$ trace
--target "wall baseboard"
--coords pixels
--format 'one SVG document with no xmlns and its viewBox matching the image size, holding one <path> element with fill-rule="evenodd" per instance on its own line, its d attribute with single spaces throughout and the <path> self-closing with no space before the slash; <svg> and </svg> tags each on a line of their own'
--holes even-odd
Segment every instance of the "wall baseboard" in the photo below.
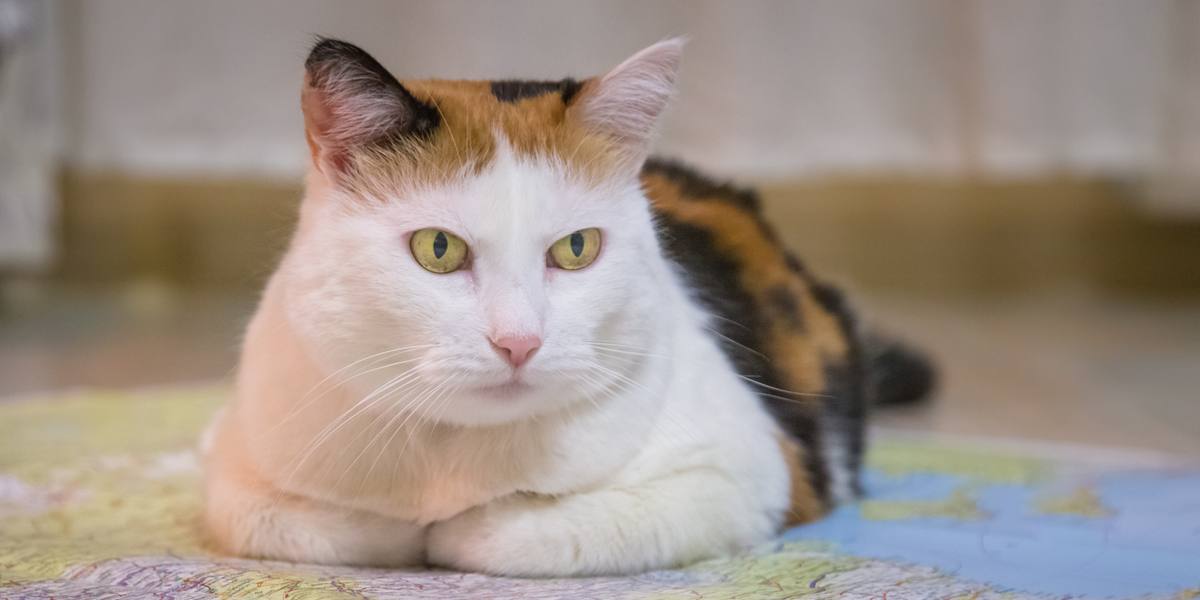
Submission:
<svg viewBox="0 0 1200 600">
<path fill-rule="evenodd" d="M 853 282 L 868 288 L 938 295 L 1023 293 L 1048 288 L 1084 289 L 1101 293 L 1158 296 L 1200 296 L 1200 219 L 1147 211 L 1135 187 L 1118 182 L 1062 177 L 1015 181 L 884 177 L 817 180 L 764 187 L 764 204 L 786 241 L 823 272 L 844 273 Z"/>
<path fill-rule="evenodd" d="M 788 244 L 820 275 L 866 290 L 941 297 L 1016 294 L 1047 288 L 1086 288 L 1108 293 L 1161 296 L 1200 295 L 1200 220 L 1162 219 L 1139 212 L 1127 186 L 1085 179 L 1053 178 L 1016 182 L 876 176 L 825 178 L 761 185 L 766 210 Z M 289 237 L 302 187 L 254 180 L 166 179 L 70 171 L 62 175 L 61 249 L 54 277 L 69 282 L 110 284 L 125 281 L 152 279 L 183 285 L 257 287 L 270 272 Z"/>
<path fill-rule="evenodd" d="M 299 181 L 293 185 L 254 180 L 194 178 L 180 179 L 69 171 L 60 176 L 62 205 L 59 259 L 54 277 L 78 283 L 110 283 L 124 280 L 155 279 L 186 285 L 258 286 L 271 271 L 289 236 L 302 190 Z"/>
</svg>

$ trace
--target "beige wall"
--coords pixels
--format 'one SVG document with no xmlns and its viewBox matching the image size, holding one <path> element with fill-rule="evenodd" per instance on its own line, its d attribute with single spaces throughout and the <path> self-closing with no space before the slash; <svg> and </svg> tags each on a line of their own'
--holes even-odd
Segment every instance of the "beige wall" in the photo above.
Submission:
<svg viewBox="0 0 1200 600">
<path fill-rule="evenodd" d="M 53 255 L 52 231 L 57 207 L 55 185 L 63 111 L 60 102 L 61 46 L 55 28 L 57 3 L 25 0 L 0 0 L 0 269 L 34 270 L 49 262 Z"/>
<path fill-rule="evenodd" d="M 314 33 L 343 37 L 365 46 L 402 77 L 555 77 L 594 73 L 653 41 L 672 35 L 691 35 L 680 99 L 665 128 L 661 149 L 723 172 L 778 177 L 817 172 L 867 169 L 946 173 L 970 171 L 1025 174 L 1063 169 L 1139 173 L 1179 162 L 1200 168 L 1200 43 L 1200 9 L 1193 2 L 1165 0 L 862 0 L 725 2 L 718 0 L 441 1 L 433 2 L 283 0 L 176 2 L 157 0 L 68 0 L 73 60 L 70 73 L 71 160 L 86 166 L 137 170 L 294 175 L 304 162 L 296 97 L 301 62 Z"/>
<path fill-rule="evenodd" d="M 1093 176 L 1130 176 L 1153 183 L 1146 198 L 1200 213 L 1200 2 L 1188 0 L 744 0 L 546 0 L 475 1 L 309 0 L 1 0 L 59 9 L 36 42 L 41 59 L 25 60 L 15 82 L 10 69 L 0 94 L 0 173 L 0 225 L 0 265 L 42 260 L 52 245 L 54 199 L 48 184 L 60 158 L 82 171 L 161 177 L 296 180 L 306 160 L 296 97 L 303 58 L 316 33 L 346 38 L 371 50 L 400 77 L 557 77 L 594 74 L 653 41 L 682 33 L 691 37 L 677 104 L 666 121 L 659 149 L 721 174 L 784 181 L 815 175 L 875 173 L 1029 178 L 1064 172 Z"/>
</svg>

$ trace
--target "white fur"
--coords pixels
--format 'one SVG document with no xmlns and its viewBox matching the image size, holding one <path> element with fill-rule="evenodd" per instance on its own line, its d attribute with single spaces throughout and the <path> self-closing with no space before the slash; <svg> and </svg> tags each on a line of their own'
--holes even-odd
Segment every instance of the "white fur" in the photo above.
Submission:
<svg viewBox="0 0 1200 600">
<path fill-rule="evenodd" d="M 826 415 L 820 419 L 821 433 L 820 440 L 825 467 L 829 477 L 829 487 L 834 504 L 848 503 L 856 499 L 857 493 L 854 486 L 854 470 L 851 466 L 850 440 L 847 439 L 849 429 L 845 424 L 838 422 L 839 417 Z"/>
<path fill-rule="evenodd" d="M 734 371 L 704 327 L 706 315 L 692 302 L 658 246 L 646 200 L 633 173 L 604 185 L 584 184 L 557 162 L 517 158 L 499 138 L 500 152 L 483 172 L 450 185 L 401 191 L 397 197 L 350 201 L 318 170 L 312 171 L 298 231 L 246 334 L 236 400 L 215 424 L 208 461 L 207 524 L 216 541 L 231 553 L 289 560 L 376 565 L 435 564 L 504 575 L 563 575 L 630 572 L 685 563 L 766 540 L 780 525 L 789 502 L 789 480 L 773 420 Z M 423 270 L 410 255 L 407 236 L 429 226 L 459 234 L 470 246 L 470 268 L 442 276 Z M 594 264 L 577 272 L 548 268 L 544 253 L 556 239 L 588 226 L 602 230 L 603 248 Z M 537 335 L 543 346 L 520 371 L 521 388 L 504 387 L 514 372 L 487 342 L 497 335 Z"/>
</svg>

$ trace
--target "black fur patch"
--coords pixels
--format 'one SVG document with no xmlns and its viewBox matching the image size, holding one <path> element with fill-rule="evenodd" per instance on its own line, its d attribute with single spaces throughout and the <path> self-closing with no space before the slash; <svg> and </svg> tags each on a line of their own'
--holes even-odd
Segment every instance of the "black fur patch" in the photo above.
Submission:
<svg viewBox="0 0 1200 600">
<path fill-rule="evenodd" d="M 774 287 L 767 291 L 768 298 L 774 313 L 774 317 L 784 322 L 792 329 L 800 330 L 804 327 L 802 310 L 799 301 L 787 287 L 780 285 Z"/>
<path fill-rule="evenodd" d="M 902 405 L 919 401 L 929 396 L 937 385 L 937 373 L 930 359 L 922 352 L 906 344 L 892 338 L 876 333 L 865 335 L 864 347 L 873 377 L 873 402 L 877 405 Z"/>
<path fill-rule="evenodd" d="M 709 231 L 675 219 L 668 214 L 659 212 L 656 216 L 660 242 L 667 256 L 680 266 L 696 299 L 715 317 L 713 325 L 719 335 L 714 336 L 738 374 L 764 386 L 787 388 L 762 348 L 770 323 L 749 293 L 740 286 L 740 267 L 735 261 L 719 252 Z M 785 393 L 749 384 L 760 396 L 764 404 L 786 431 L 798 440 L 806 450 L 804 457 L 815 493 L 823 500 L 828 500 L 828 474 L 819 450 L 819 417 L 812 404 L 799 399 L 788 398 Z"/>
<path fill-rule="evenodd" d="M 824 367 L 826 386 L 826 409 L 822 419 L 823 428 L 822 435 L 834 438 L 834 442 L 846 451 L 845 462 L 839 467 L 851 475 L 851 490 L 857 495 L 861 493 L 860 473 L 865 446 L 865 430 L 867 406 L 866 396 L 868 387 L 867 374 L 856 341 L 851 337 L 851 349 L 845 362 L 827 363 Z"/>
<path fill-rule="evenodd" d="M 814 282 L 811 287 L 814 298 L 828 312 L 834 315 L 841 325 L 844 331 L 853 332 L 856 328 L 856 319 L 840 289 L 827 284 Z"/>
<path fill-rule="evenodd" d="M 826 364 L 825 369 L 829 398 L 826 422 L 846 447 L 848 463 L 846 467 L 854 476 L 853 484 L 856 492 L 860 489 L 858 477 L 864 451 L 866 415 L 868 407 L 867 397 L 870 390 L 869 373 L 859 335 L 856 317 L 841 291 L 833 286 L 819 282 L 811 282 L 813 296 L 821 306 L 836 318 L 848 344 L 847 352 L 843 362 Z"/>
<path fill-rule="evenodd" d="M 767 222 L 762 212 L 760 198 L 754 190 L 710 178 L 678 162 L 657 158 L 650 158 L 643 168 L 643 172 L 659 175 L 678 185 L 684 198 L 699 201 L 716 201 L 725 203 L 740 209 L 755 221 L 762 236 L 773 244 L 780 246 L 780 241 L 775 231 Z M 800 268 L 800 263 L 788 254 L 789 267 Z M 781 252 L 787 253 L 781 247 Z M 797 272 L 802 272 L 802 267 Z"/>
<path fill-rule="evenodd" d="M 750 189 L 739 187 L 726 182 L 719 182 L 701 174 L 677 162 L 658 158 L 651 158 L 646 163 L 644 170 L 660 175 L 680 186 L 683 196 L 692 199 L 711 199 L 730 203 L 746 211 L 757 215 L 761 209 L 761 203 L 756 192 Z"/>
<path fill-rule="evenodd" d="M 795 255 L 789 253 L 786 257 L 786 264 L 792 272 L 802 276 L 806 274 L 805 268 L 803 264 Z"/>
<path fill-rule="evenodd" d="M 427 137 L 440 125 L 440 116 L 437 109 L 418 100 L 372 56 L 354 44 L 335 39 L 319 38 L 305 62 L 310 84 L 320 90 L 328 85 L 328 78 L 336 74 L 354 83 L 354 87 L 341 93 L 372 95 L 387 94 L 403 100 L 402 108 L 395 114 L 395 125 L 382 132 L 377 138 L 363 141 L 367 143 L 384 142 L 403 136 Z"/>
<path fill-rule="evenodd" d="M 499 101 L 513 103 L 528 98 L 536 97 L 551 93 L 559 93 L 564 103 L 568 105 L 580 88 L 582 84 L 571 78 L 567 78 L 559 81 L 498 80 L 491 82 L 491 92 Z"/>
</svg>

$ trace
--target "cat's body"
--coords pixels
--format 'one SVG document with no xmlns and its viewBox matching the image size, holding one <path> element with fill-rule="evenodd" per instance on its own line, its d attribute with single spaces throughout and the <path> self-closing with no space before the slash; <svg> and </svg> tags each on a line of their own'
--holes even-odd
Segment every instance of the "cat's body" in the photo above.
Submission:
<svg viewBox="0 0 1200 600">
<path fill-rule="evenodd" d="M 313 164 L 298 231 L 246 334 L 236 400 L 214 424 L 207 457 L 207 526 L 218 545 L 236 554 L 301 561 L 378 565 L 433 564 L 500 574 L 549 575 L 635 572 L 721 554 L 767 539 L 787 523 L 810 520 L 855 491 L 870 368 L 848 311 L 835 291 L 817 282 L 778 244 L 751 195 L 661 162 L 642 163 L 653 122 L 669 96 L 681 45 L 669 41 L 642 52 L 604 77 L 581 82 L 396 82 L 360 49 L 324 40 L 309 59 L 304 101 Z M 437 232 L 432 248 L 419 247 L 422 231 Z"/>
</svg>

